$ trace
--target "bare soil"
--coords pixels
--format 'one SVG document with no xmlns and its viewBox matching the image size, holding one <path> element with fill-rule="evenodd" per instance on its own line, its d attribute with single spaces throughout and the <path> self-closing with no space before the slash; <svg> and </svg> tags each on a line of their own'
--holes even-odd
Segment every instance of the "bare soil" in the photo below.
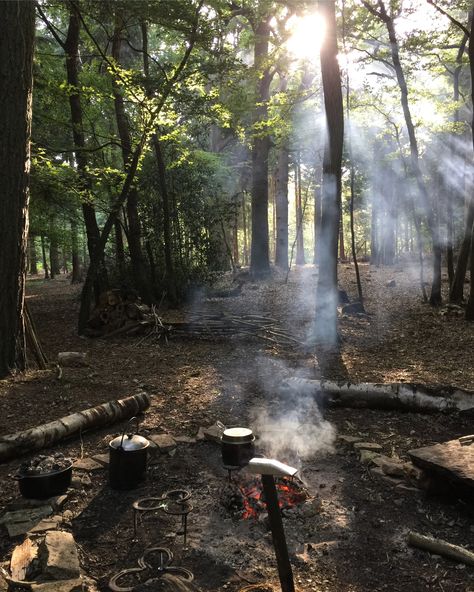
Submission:
<svg viewBox="0 0 474 592">
<path fill-rule="evenodd" d="M 337 360 L 317 359 L 310 347 L 288 347 L 239 336 L 223 339 L 170 339 L 168 343 L 151 338 L 82 339 L 75 334 L 80 290 L 63 278 L 47 282 L 37 278 L 28 281 L 28 302 L 48 358 L 54 361 L 60 351 L 87 351 L 88 367 L 66 369 L 59 380 L 55 367 L 44 372 L 33 370 L 0 382 L 0 429 L 3 434 L 25 429 L 144 389 L 152 398 L 151 408 L 143 416 L 140 431 L 145 435 L 162 432 L 191 438 L 169 453 L 152 455 L 146 482 L 131 491 L 113 491 L 108 485 L 106 470 L 93 471 L 80 483 L 84 473 L 76 472 L 76 489 L 71 489 L 64 511 L 69 511 L 63 527 L 71 531 L 80 547 L 82 568 L 105 592 L 110 576 L 124 568 L 133 567 L 147 545 L 169 546 L 175 554 L 175 563 L 193 571 L 196 585 L 203 591 L 240 591 L 252 584 L 271 584 L 279 591 L 275 561 L 267 519 L 240 520 L 231 506 L 240 475 L 229 485 L 217 443 L 192 439 L 201 427 L 216 423 L 251 426 L 258 433 L 259 420 L 298 408 L 298 401 L 283 400 L 276 387 L 285 377 L 294 375 L 375 382 L 404 382 L 454 386 L 474 391 L 474 327 L 457 314 L 433 309 L 422 303 L 415 270 L 409 267 L 375 268 L 364 265 L 362 270 L 367 316 L 341 316 L 341 357 Z M 301 460 L 300 472 L 311 501 L 284 513 L 284 524 L 298 592 L 433 591 L 474 592 L 474 569 L 407 547 L 406 536 L 411 529 L 474 550 L 473 508 L 460 499 L 433 495 L 415 487 L 395 485 L 375 476 L 342 441 L 337 439 L 331 452 L 322 454 L 316 441 L 313 451 Z M 357 436 L 382 445 L 384 454 L 407 459 L 407 450 L 473 433 L 472 419 L 455 416 L 410 414 L 370 410 L 324 409 L 324 418 L 338 434 Z M 316 271 L 310 266 L 291 272 L 287 283 L 278 275 L 265 282 L 245 284 L 239 297 L 200 299 L 183 311 L 163 311 L 163 317 L 184 318 L 191 311 L 267 314 L 278 321 L 283 330 L 304 342 L 311 328 Z M 134 544 L 132 502 L 140 497 L 157 496 L 177 487 L 191 490 L 193 510 L 189 516 L 188 550 L 183 553 L 178 518 L 159 511 L 143 520 Z M 108 452 L 107 443 L 124 429 L 124 424 L 90 432 L 52 448 L 74 459 Z M 28 456 L 0 465 L 1 509 L 18 496 L 17 483 L 10 477 Z M 356 292 L 353 267 L 341 265 L 340 284 L 354 300 Z M 17 540 L 10 540 L 4 531 L 0 539 L 0 556 L 7 561 Z"/>
</svg>

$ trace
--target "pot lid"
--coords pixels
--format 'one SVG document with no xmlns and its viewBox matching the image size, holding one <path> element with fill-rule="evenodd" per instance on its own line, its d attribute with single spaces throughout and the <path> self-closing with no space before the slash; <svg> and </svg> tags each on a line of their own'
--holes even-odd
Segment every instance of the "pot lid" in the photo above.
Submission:
<svg viewBox="0 0 474 592">
<path fill-rule="evenodd" d="M 149 442 L 146 438 L 142 437 L 143 436 L 127 434 L 123 436 L 122 435 L 115 438 L 109 443 L 109 446 L 114 449 L 121 449 L 125 451 L 133 451 L 145 449 L 149 446 Z"/>
<path fill-rule="evenodd" d="M 226 442 L 237 443 L 245 443 L 249 442 L 253 440 L 253 433 L 251 429 L 238 427 L 226 429 L 223 433 L 222 440 Z"/>
</svg>

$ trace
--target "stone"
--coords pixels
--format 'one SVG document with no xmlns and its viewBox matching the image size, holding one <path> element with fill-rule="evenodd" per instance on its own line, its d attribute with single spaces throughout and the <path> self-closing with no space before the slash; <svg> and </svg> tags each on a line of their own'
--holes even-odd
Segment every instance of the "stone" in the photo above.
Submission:
<svg viewBox="0 0 474 592">
<path fill-rule="evenodd" d="M 358 441 L 353 444 L 354 449 L 357 450 L 368 450 L 372 451 L 377 452 L 382 450 L 382 446 L 379 444 L 372 442 L 364 442 Z"/>
<path fill-rule="evenodd" d="M 47 516 L 51 515 L 53 511 L 51 505 L 42 503 L 43 505 L 30 508 L 26 508 L 13 511 L 9 511 L 4 514 L 0 520 L 0 524 L 17 523 L 37 520 L 38 521 Z"/>
<path fill-rule="evenodd" d="M 66 580 L 79 578 L 80 574 L 79 560 L 76 545 L 73 537 L 71 533 L 62 531 L 49 531 L 40 545 L 39 552 L 39 556 L 42 567 L 42 573 L 45 577 L 57 580 Z"/>
<path fill-rule="evenodd" d="M 154 443 L 158 448 L 160 452 L 166 452 L 176 447 L 176 442 L 173 437 L 168 434 L 164 433 L 160 434 L 150 435 L 148 439 Z"/>
<path fill-rule="evenodd" d="M 77 475 L 73 475 L 70 486 L 72 488 L 78 490 L 82 489 L 82 479 L 81 477 Z"/>
<path fill-rule="evenodd" d="M 87 457 L 85 458 L 76 460 L 73 465 L 73 469 L 78 470 L 91 471 L 102 470 L 105 466 L 92 458 Z"/>
<path fill-rule="evenodd" d="M 31 529 L 30 528 L 29 533 L 34 534 L 45 532 L 49 530 L 53 530 L 57 529 L 59 525 L 63 520 L 62 516 L 56 515 L 49 518 L 46 518 L 42 520 L 36 525 Z"/>
<path fill-rule="evenodd" d="M 470 495 L 474 494 L 474 443 L 469 445 L 463 445 L 457 439 L 434 445 L 412 450 L 408 452 L 413 464 L 422 469 L 428 474 L 442 479 L 451 485 L 457 486 L 461 488 Z"/>
<path fill-rule="evenodd" d="M 389 288 L 394 287 L 396 287 L 396 280 L 394 279 L 387 281 L 385 285 Z"/>
<path fill-rule="evenodd" d="M 9 587 L 8 582 L 4 574 L 0 572 L 0 592 L 7 592 Z"/>
<path fill-rule="evenodd" d="M 52 514 L 53 510 L 51 506 L 49 504 L 41 506 L 8 512 L 1 518 L 0 523 L 4 523 L 10 538 L 14 538 L 18 536 L 26 533 L 36 526 L 42 519 Z"/>
<path fill-rule="evenodd" d="M 104 467 L 108 466 L 109 462 L 109 454 L 98 454 L 92 456 L 92 459 L 103 465 Z"/>
<path fill-rule="evenodd" d="M 344 444 L 352 445 L 357 442 L 361 442 L 363 438 L 361 437 L 360 437 L 341 434 L 337 436 L 337 440 L 343 443 Z"/>
<path fill-rule="evenodd" d="M 197 441 L 195 437 L 190 437 L 185 435 L 181 435 L 179 436 L 173 436 L 174 440 L 179 443 L 192 444 L 196 443 L 196 441 Z"/>
<path fill-rule="evenodd" d="M 360 462 L 364 465 L 366 465 L 375 464 L 375 459 L 379 456 L 376 452 L 369 450 L 362 449 L 360 452 Z"/>
<path fill-rule="evenodd" d="M 92 485 L 92 481 L 88 474 L 86 474 L 81 478 L 81 482 L 84 487 L 89 487 Z"/>
<path fill-rule="evenodd" d="M 379 467 L 375 467 L 370 470 L 372 475 L 379 478 L 381 480 L 395 487 L 399 485 L 403 484 L 403 482 L 400 478 L 392 477 L 384 473 L 382 469 Z"/>
<path fill-rule="evenodd" d="M 223 425 L 218 422 L 218 423 L 202 429 L 202 433 L 204 437 L 204 439 L 220 444 L 222 436 L 224 430 Z"/>
<path fill-rule="evenodd" d="M 31 592 L 82 592 L 84 588 L 82 579 L 78 578 L 74 578 L 76 579 L 71 579 L 52 582 L 36 583 L 32 583 L 30 588 Z"/>
<path fill-rule="evenodd" d="M 391 476 L 398 477 L 405 477 L 406 474 L 405 463 L 398 459 L 381 455 L 377 455 L 379 456 L 373 460 L 374 464 L 381 468 L 384 473 Z"/>
<path fill-rule="evenodd" d="M 87 366 L 86 353 L 80 352 L 59 352 L 57 360 L 60 367 L 76 367 Z"/>
</svg>

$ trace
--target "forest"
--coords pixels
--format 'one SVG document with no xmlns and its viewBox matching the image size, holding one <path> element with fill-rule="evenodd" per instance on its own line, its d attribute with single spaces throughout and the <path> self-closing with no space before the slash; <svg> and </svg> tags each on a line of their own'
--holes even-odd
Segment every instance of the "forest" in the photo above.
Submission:
<svg viewBox="0 0 474 592">
<path fill-rule="evenodd" d="M 0 590 L 87 591 L 258 592 L 473 591 L 474 407 L 474 48 L 471 38 L 474 4 L 466 0 L 4 0 L 0 1 L 0 410 L 0 530 Z M 117 479 L 113 438 L 131 438 L 142 439 L 146 467 L 133 483 L 134 466 Z M 48 477 L 64 470 L 69 470 L 64 490 L 34 497 L 22 489 L 28 474 Z M 76 558 L 52 567 L 56 546 Z M 244 443 L 251 457 L 228 459 Z"/>
</svg>

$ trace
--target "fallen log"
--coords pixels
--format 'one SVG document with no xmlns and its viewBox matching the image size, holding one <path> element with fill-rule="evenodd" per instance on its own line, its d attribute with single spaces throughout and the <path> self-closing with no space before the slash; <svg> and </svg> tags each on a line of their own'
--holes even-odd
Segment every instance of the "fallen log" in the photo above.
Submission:
<svg viewBox="0 0 474 592">
<path fill-rule="evenodd" d="M 326 380 L 312 380 L 295 377 L 285 380 L 281 388 L 297 394 L 306 394 L 314 396 L 319 401 L 327 405 L 360 408 L 393 409 L 431 413 L 429 412 L 470 412 L 474 411 L 474 393 L 450 387 L 429 387 L 421 385 L 406 383 L 390 383 L 386 384 L 337 382 Z"/>
<path fill-rule="evenodd" d="M 408 537 L 408 544 L 434 554 L 439 555 L 463 563 L 467 565 L 474 566 L 474 553 L 462 547 L 448 543 L 445 541 L 426 536 L 413 532 L 409 532 Z"/>
<path fill-rule="evenodd" d="M 101 427 L 132 417 L 148 408 L 150 404 L 150 399 L 146 393 L 141 393 L 123 399 L 111 401 L 58 419 L 27 430 L 0 437 L 0 463 L 32 451 L 39 450 L 66 438 L 83 432 L 89 429 Z"/>
</svg>

